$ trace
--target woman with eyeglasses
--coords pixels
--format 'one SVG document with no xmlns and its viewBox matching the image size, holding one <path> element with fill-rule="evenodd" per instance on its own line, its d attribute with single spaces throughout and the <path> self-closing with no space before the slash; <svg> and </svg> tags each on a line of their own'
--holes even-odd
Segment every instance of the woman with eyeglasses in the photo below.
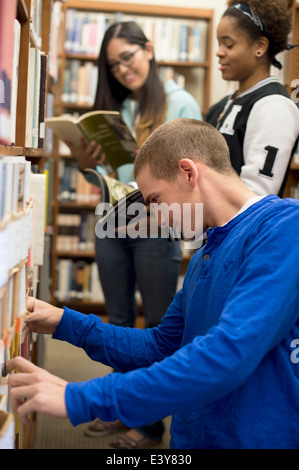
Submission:
<svg viewBox="0 0 299 470">
<path fill-rule="evenodd" d="M 295 149 L 299 132 L 299 114 L 296 106 L 279 80 L 270 74 L 272 65 L 280 69 L 282 66 L 275 56 L 279 53 L 292 48 L 288 43 L 289 34 L 291 30 L 291 14 L 289 8 L 289 0 L 249 0 L 242 2 L 228 0 L 228 8 L 224 13 L 217 29 L 218 48 L 217 55 L 223 80 L 239 82 L 237 91 L 211 107 L 205 119 L 222 133 L 229 146 L 232 165 L 246 185 L 258 195 L 276 194 L 282 197 L 286 182 L 290 161 Z"/>
<path fill-rule="evenodd" d="M 134 21 L 113 24 L 108 28 L 104 36 L 98 60 L 98 83 L 94 109 L 99 110 L 119 110 L 134 135 L 139 146 L 144 142 L 151 132 L 164 122 L 179 117 L 202 119 L 201 111 L 195 100 L 188 92 L 171 80 L 163 84 L 159 77 L 152 44 Z M 165 238 L 144 238 L 132 239 L 128 238 L 96 238 L 96 256 L 109 322 L 113 324 L 130 327 L 134 327 L 137 310 L 135 296 L 137 287 L 141 295 L 146 328 L 157 326 L 175 294 L 180 267 L 181 253 L 179 241 L 170 242 Z M 161 441 L 164 430 L 164 422 L 158 422 L 124 432 L 119 438 L 111 443 L 112 448 L 146 448 Z M 106 167 L 102 164 L 101 147 L 90 144 L 86 147 L 83 141 L 80 153 L 72 150 L 73 156 L 78 159 L 79 169 L 94 168 L 101 173 Z M 120 421 L 105 423 L 97 419 L 84 432 L 90 436 L 108 435 L 125 428 Z M 133 181 L 133 165 L 126 167 L 126 174 L 118 172 L 118 178 L 126 183 Z M 91 183 L 95 183 L 94 175 L 85 176 Z"/>
</svg>

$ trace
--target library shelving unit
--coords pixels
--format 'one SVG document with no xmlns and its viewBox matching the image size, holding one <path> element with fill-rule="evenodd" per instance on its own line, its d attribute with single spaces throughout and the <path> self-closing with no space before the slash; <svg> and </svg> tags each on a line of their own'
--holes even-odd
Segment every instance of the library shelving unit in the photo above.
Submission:
<svg viewBox="0 0 299 470">
<path fill-rule="evenodd" d="M 299 47 L 297 47 L 286 54 L 289 54 L 288 73 L 288 87 L 290 94 L 294 93 L 298 108 L 299 106 Z M 294 197 L 299 198 L 299 148 L 297 152 L 294 156 L 291 163 L 290 170 L 284 194 L 285 197 Z M 299 1 L 293 3 L 293 21 L 292 44 L 299 44 Z M 292 83 L 295 84 L 295 88 L 291 86 Z"/>
<path fill-rule="evenodd" d="M 0 448 L 30 448 L 32 444 L 34 425 L 29 428 L 20 424 L 17 417 L 13 415 L 9 403 L 7 379 L 4 367 L 5 359 L 21 355 L 37 363 L 37 339 L 29 336 L 24 343 L 21 342 L 22 328 L 26 311 L 26 296 L 34 294 L 35 274 L 42 264 L 33 262 L 33 249 L 34 219 L 37 205 L 32 198 L 32 189 L 34 185 L 31 170 L 33 161 L 38 169 L 42 169 L 44 156 L 44 140 L 42 126 L 45 105 L 48 45 L 50 22 L 51 0 L 2 0 L 0 7 L 0 69 L 1 74 L 0 87 L 4 94 L 5 99 L 0 102 L 0 180 L 0 234 L 1 244 L 0 289 L 0 365 L 1 369 L 0 382 Z M 36 55 L 36 62 L 42 71 L 34 89 L 29 76 L 30 48 Z M 31 108 L 35 109 L 37 118 L 36 132 L 31 146 L 26 137 L 33 127 L 33 121 L 29 122 L 27 111 Z M 29 89 L 32 89 L 38 105 L 34 108 L 31 105 Z"/>
<path fill-rule="evenodd" d="M 55 115 L 68 114 L 81 114 L 88 111 L 93 104 L 93 90 L 88 94 L 80 81 L 80 73 L 96 74 L 97 60 L 102 36 L 107 25 L 115 21 L 136 20 L 154 44 L 156 59 L 161 71 L 170 72 L 183 79 L 184 86 L 198 101 L 204 115 L 210 104 L 211 60 L 214 10 L 208 9 L 173 7 L 145 4 L 116 3 L 112 2 L 68 0 L 62 4 L 62 16 L 61 25 L 59 79 L 57 86 L 54 111 Z M 53 144 L 56 154 L 55 193 L 52 256 L 52 281 L 51 302 L 57 306 L 68 305 L 81 311 L 105 314 L 104 298 L 98 283 L 94 291 L 100 291 L 100 295 L 90 297 L 90 290 L 85 297 L 82 282 L 83 276 L 88 284 L 84 269 L 91 271 L 98 277 L 94 269 L 94 247 L 87 249 L 71 249 L 58 244 L 62 233 L 67 234 L 67 222 L 63 227 L 63 218 L 70 220 L 70 226 L 76 225 L 76 216 L 88 212 L 93 216 L 93 237 L 96 222 L 95 211 L 96 199 L 90 202 L 77 200 L 68 199 L 68 193 L 71 193 L 72 177 L 78 178 L 75 161 L 66 153 L 66 147 L 57 142 Z M 177 39 L 177 50 L 170 50 L 166 40 L 170 36 Z M 72 279 L 79 279 L 81 283 L 74 296 L 72 296 Z M 77 85 L 74 75 L 77 70 L 79 78 Z M 97 78 L 93 74 L 92 82 L 96 84 Z M 197 32 L 197 38 L 201 33 L 200 42 L 195 37 Z M 76 275 L 76 266 L 79 266 L 79 271 Z M 66 245 L 70 241 L 65 237 Z M 155 49 L 155 39 L 158 45 Z M 169 51 L 162 54 L 162 50 Z"/>
</svg>

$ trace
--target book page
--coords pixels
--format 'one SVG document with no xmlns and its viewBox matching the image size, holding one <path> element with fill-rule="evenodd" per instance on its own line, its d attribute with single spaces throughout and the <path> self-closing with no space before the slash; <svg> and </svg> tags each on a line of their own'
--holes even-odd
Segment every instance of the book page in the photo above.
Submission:
<svg viewBox="0 0 299 470">
<path fill-rule="evenodd" d="M 63 141 L 68 141 L 77 148 L 81 147 L 80 146 L 80 139 L 83 135 L 79 128 L 73 120 L 62 117 L 55 118 L 46 118 L 46 126 L 51 129 L 55 133 L 57 137 Z"/>
</svg>

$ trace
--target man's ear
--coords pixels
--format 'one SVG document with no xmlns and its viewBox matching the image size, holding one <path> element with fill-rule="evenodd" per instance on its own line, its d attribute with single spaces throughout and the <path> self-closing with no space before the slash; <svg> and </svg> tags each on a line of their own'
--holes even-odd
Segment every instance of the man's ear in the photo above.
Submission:
<svg viewBox="0 0 299 470">
<path fill-rule="evenodd" d="M 179 168 L 180 174 L 182 174 L 188 184 L 191 184 L 191 187 L 195 187 L 197 184 L 199 175 L 198 168 L 196 164 L 193 160 L 186 158 L 184 158 L 180 160 L 179 164 Z"/>
</svg>

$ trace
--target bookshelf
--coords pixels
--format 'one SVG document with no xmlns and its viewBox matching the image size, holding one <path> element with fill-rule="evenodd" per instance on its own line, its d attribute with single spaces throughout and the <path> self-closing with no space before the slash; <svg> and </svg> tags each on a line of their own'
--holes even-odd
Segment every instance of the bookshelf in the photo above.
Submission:
<svg viewBox="0 0 299 470">
<path fill-rule="evenodd" d="M 288 61 L 288 89 L 290 94 L 296 101 L 298 108 L 299 106 L 299 48 L 297 47 L 286 54 L 289 54 Z M 284 197 L 292 197 L 299 198 L 299 149 L 297 149 L 297 153 L 294 154 L 291 164 L 288 179 L 284 193 Z M 293 44 L 299 44 L 299 3 L 294 1 L 293 2 L 293 28 L 291 42 Z"/>
<path fill-rule="evenodd" d="M 157 62 L 162 73 L 170 73 L 182 80 L 185 87 L 199 103 L 204 115 L 210 104 L 211 60 L 214 10 L 164 6 L 158 5 L 68 0 L 61 5 L 61 29 L 59 41 L 61 48 L 59 54 L 60 63 L 56 87 L 54 112 L 57 116 L 66 113 L 82 113 L 88 111 L 93 104 L 95 89 L 86 91 L 82 85 L 82 77 L 89 77 L 88 81 L 97 84 L 97 74 L 96 65 L 105 24 L 117 21 L 135 20 L 153 42 Z M 78 180 L 81 176 L 69 155 L 66 146 L 59 142 L 53 140 L 53 148 L 56 158 L 52 260 L 52 279 L 51 302 L 59 307 L 66 303 L 81 311 L 105 313 L 104 298 L 99 283 L 94 291 L 99 290 L 100 294 L 94 297 L 91 289 L 84 297 L 81 284 L 76 294 L 66 287 L 72 285 L 72 279 L 82 279 L 82 268 L 96 275 L 94 265 L 95 253 L 93 248 L 83 249 L 63 248 L 59 241 L 64 234 L 67 238 L 67 227 L 60 223 L 61 216 L 70 219 L 78 214 L 89 213 L 93 220 L 93 236 L 96 222 L 95 207 L 98 201 L 75 195 L 71 188 L 82 184 Z M 180 50 L 179 31 L 186 31 L 186 24 L 189 31 L 195 32 L 196 28 L 202 27 L 201 48 L 190 47 L 191 40 L 195 44 L 195 34 L 187 39 L 189 47 L 188 52 Z M 157 35 L 164 29 L 168 31 L 172 38 L 177 37 L 177 48 L 169 52 L 169 46 L 163 40 L 164 48 L 160 47 L 162 37 Z M 73 225 L 73 233 L 78 234 L 78 218 L 77 225 Z M 81 79 L 78 83 L 74 78 L 76 72 Z M 91 278 L 90 283 L 95 284 L 96 280 Z M 77 275 L 75 266 L 80 266 Z M 68 277 L 68 281 L 64 278 L 63 271 Z M 67 180 L 68 189 L 63 188 Z M 155 48 L 155 42 L 160 45 Z M 63 291 L 68 293 L 63 297 Z M 185 266 L 185 257 L 182 265 Z M 68 242 L 66 237 L 66 247 Z"/>
<path fill-rule="evenodd" d="M 10 408 L 8 396 L 8 379 L 4 366 L 6 360 L 17 355 L 21 355 L 35 362 L 37 361 L 37 341 L 33 334 L 22 341 L 22 330 L 26 313 L 26 295 L 35 295 L 37 291 L 39 270 L 43 262 L 44 219 L 46 203 L 46 176 L 43 172 L 45 140 L 43 132 L 47 78 L 47 65 L 51 4 L 51 0 L 2 0 L 0 6 L 0 76 L 6 78 L 0 81 L 0 89 L 5 99 L 0 99 L 0 245 L 1 256 L 0 277 L 0 366 L 0 449 L 31 447 L 34 427 L 28 428 L 20 424 Z M 29 61 L 30 49 L 36 54 L 35 66 L 39 68 L 39 79 L 33 84 L 29 79 Z M 29 143 L 26 139 L 32 127 L 37 130 Z M 40 170 L 38 174 L 32 174 L 33 164 Z"/>
</svg>

